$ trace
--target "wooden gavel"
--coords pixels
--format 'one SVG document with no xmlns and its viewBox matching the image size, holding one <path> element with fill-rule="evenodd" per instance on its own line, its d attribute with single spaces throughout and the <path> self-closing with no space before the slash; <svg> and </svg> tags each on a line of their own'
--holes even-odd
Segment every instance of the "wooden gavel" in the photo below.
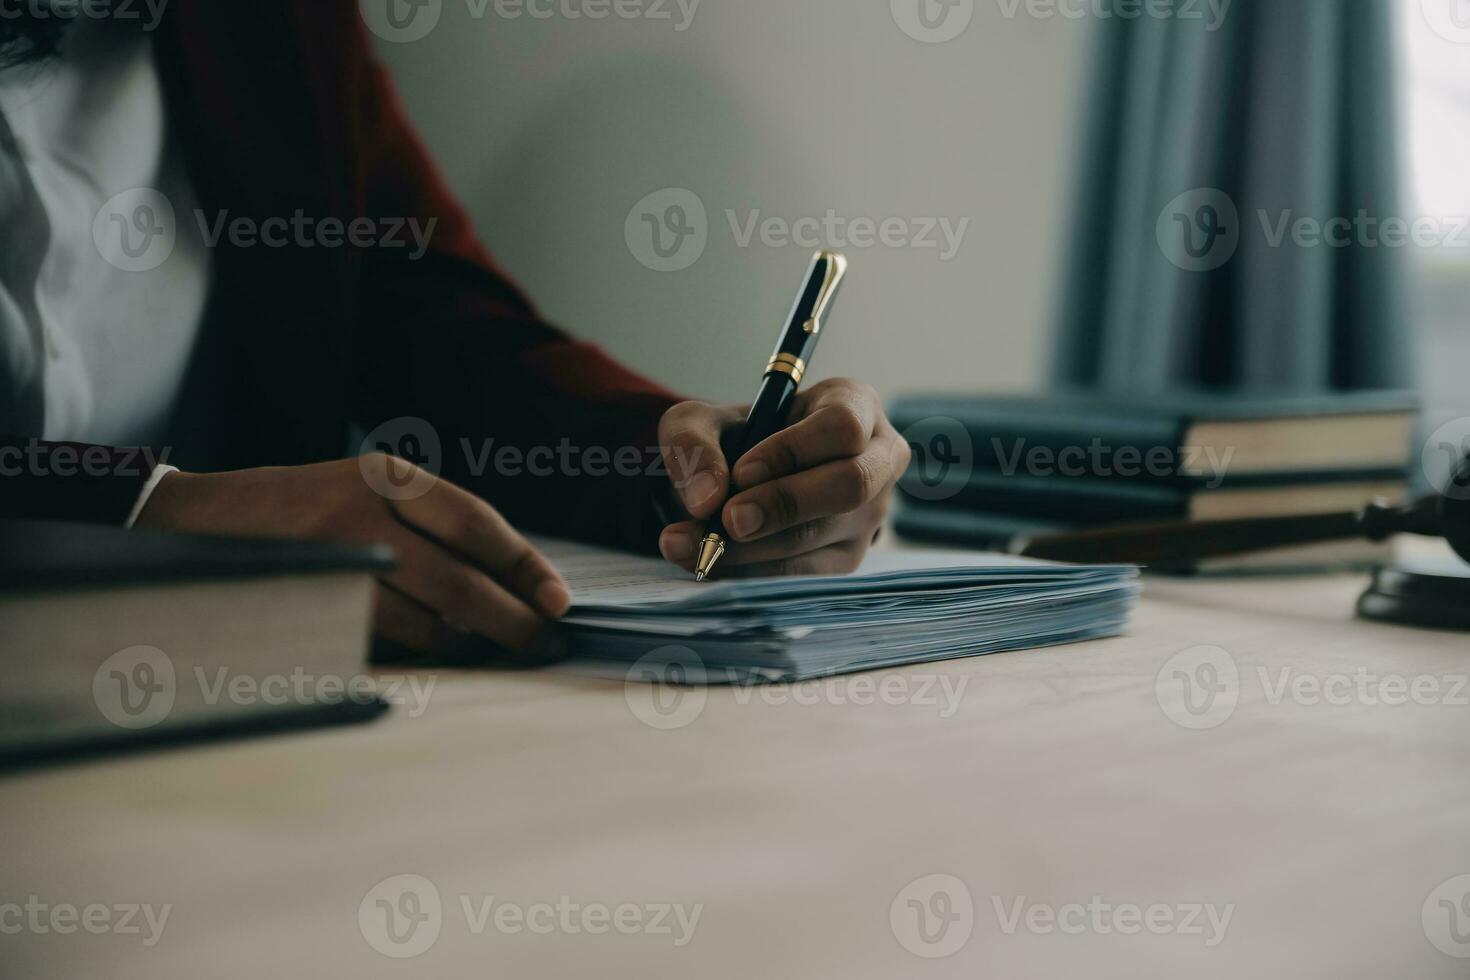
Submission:
<svg viewBox="0 0 1470 980">
<path fill-rule="evenodd" d="M 1444 538 L 1461 558 L 1470 563 L 1470 457 L 1466 457 L 1443 494 L 1425 496 L 1407 507 L 1396 507 L 1381 498 L 1356 511 L 1280 517 L 1119 525 L 1100 529 L 1040 536 L 1015 542 L 1010 551 L 1029 557 L 1077 563 L 1130 563 L 1165 566 L 1188 565 L 1202 560 L 1280 548 L 1355 539 L 1383 541 L 1401 533 Z"/>
</svg>

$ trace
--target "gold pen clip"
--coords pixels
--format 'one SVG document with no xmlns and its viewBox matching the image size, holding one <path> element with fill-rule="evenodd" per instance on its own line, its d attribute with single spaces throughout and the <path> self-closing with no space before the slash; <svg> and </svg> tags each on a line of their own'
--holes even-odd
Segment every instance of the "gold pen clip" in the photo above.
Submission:
<svg viewBox="0 0 1470 980">
<path fill-rule="evenodd" d="M 826 273 L 811 316 L 803 325 L 804 332 L 815 335 L 820 332 L 823 319 L 828 311 L 847 270 L 848 261 L 843 254 L 833 251 L 819 251 L 816 256 L 817 260 L 826 260 Z"/>
</svg>

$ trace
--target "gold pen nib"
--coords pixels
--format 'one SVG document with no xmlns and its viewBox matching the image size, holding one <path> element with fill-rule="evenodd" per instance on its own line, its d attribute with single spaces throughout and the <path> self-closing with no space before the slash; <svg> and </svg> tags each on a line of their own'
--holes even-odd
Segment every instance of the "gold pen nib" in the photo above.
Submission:
<svg viewBox="0 0 1470 980">
<path fill-rule="evenodd" d="M 696 581 L 701 582 L 706 579 L 726 550 L 725 540 L 717 534 L 709 534 L 701 541 L 698 558 L 696 565 Z"/>
</svg>

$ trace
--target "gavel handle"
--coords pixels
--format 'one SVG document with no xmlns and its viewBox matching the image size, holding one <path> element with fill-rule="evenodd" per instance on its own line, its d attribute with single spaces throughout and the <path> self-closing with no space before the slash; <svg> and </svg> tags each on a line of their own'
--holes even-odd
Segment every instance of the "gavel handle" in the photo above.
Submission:
<svg viewBox="0 0 1470 980">
<path fill-rule="evenodd" d="M 1272 549 L 1354 539 L 1384 540 L 1401 533 L 1439 536 L 1438 497 L 1427 497 L 1407 508 L 1396 508 L 1383 501 L 1374 501 L 1360 511 L 1282 517 L 1122 525 L 1093 530 L 1042 536 L 1014 542 L 1011 551 L 1029 557 L 1076 563 L 1129 563 L 1155 565 L 1186 565 L 1204 559 L 1237 555 Z"/>
</svg>

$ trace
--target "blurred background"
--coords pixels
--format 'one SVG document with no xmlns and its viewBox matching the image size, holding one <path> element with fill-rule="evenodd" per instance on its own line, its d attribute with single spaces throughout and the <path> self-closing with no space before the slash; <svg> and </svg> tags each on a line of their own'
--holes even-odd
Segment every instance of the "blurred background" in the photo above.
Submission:
<svg viewBox="0 0 1470 980">
<path fill-rule="evenodd" d="M 497 257 L 553 319 L 681 391 L 716 400 L 745 400 L 817 237 L 849 250 L 854 269 L 815 374 L 864 377 L 888 397 L 913 390 L 1025 390 L 1060 380 L 1148 387 L 1179 380 L 1229 387 L 1349 388 L 1420 384 L 1432 416 L 1470 415 L 1462 374 L 1470 365 L 1470 183 L 1470 7 L 1461 0 L 1305 0 L 1265 5 L 1251 2 L 1099 3 L 1092 0 L 608 0 L 429 0 L 411 30 L 374 29 L 409 111 Z M 1201 220 L 1199 189 L 1221 187 L 1238 210 L 1240 239 L 1220 267 L 1196 268 L 1152 236 L 1182 194 L 1185 222 Z M 1362 207 L 1378 219 L 1436 217 L 1420 241 L 1394 247 L 1356 235 L 1350 249 L 1295 238 L 1265 246 L 1281 219 L 1351 217 Z"/>
<path fill-rule="evenodd" d="M 658 4 L 670 19 L 500 17 L 493 0 L 479 19 L 465 0 L 447 0 L 437 27 L 420 41 L 379 44 L 411 113 L 492 250 L 552 319 L 685 393 L 731 402 L 746 400 L 814 250 L 758 228 L 742 245 L 750 221 L 824 219 L 830 209 L 843 221 L 902 219 L 908 241 L 935 240 L 941 247 L 848 247 L 854 268 L 813 374 L 865 377 L 886 394 L 916 388 L 1022 386 L 1042 377 L 1060 250 L 1054 241 L 1072 166 L 1086 36 L 1072 21 L 1006 18 L 993 0 L 977 4 L 971 24 L 951 42 L 926 44 L 905 34 L 885 0 L 702 0 L 685 28 L 676 0 Z M 645 268 L 625 242 L 625 221 L 639 200 L 668 187 L 696 193 L 707 211 L 707 246 L 690 267 L 668 273 Z M 954 255 L 937 226 L 924 236 L 921 218 L 969 223 Z"/>
</svg>

